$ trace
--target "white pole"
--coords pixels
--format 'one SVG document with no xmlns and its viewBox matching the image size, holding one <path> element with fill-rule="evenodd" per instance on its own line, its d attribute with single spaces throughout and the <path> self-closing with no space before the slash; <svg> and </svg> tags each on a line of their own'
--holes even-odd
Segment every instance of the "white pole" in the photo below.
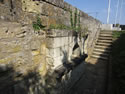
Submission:
<svg viewBox="0 0 125 94">
<path fill-rule="evenodd" d="M 115 26 L 117 22 L 118 11 L 119 5 L 119 0 L 118 0 L 117 5 L 116 15 L 115 20 Z"/>
<path fill-rule="evenodd" d="M 108 0 L 108 13 L 107 20 L 107 24 L 109 24 L 110 10 L 111 4 L 111 0 Z"/>
<path fill-rule="evenodd" d="M 119 25 L 121 20 L 122 14 L 122 10 L 123 4 L 123 0 L 122 0 L 121 5 L 120 12 L 119 23 Z"/>
</svg>

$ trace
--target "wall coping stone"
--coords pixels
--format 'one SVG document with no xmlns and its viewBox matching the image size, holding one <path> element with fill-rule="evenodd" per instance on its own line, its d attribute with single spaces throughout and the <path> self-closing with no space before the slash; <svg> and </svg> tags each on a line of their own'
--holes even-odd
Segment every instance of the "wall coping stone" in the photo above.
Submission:
<svg viewBox="0 0 125 94">
<path fill-rule="evenodd" d="M 63 37 L 72 36 L 73 34 L 73 32 L 69 30 L 64 30 L 52 29 L 51 31 L 47 31 L 47 37 L 53 37 L 51 38 L 59 37 Z"/>
</svg>

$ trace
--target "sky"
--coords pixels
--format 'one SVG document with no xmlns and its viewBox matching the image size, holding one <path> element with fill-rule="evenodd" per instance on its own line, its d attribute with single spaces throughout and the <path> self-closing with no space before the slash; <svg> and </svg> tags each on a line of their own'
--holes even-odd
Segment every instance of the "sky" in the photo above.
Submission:
<svg viewBox="0 0 125 94">
<path fill-rule="evenodd" d="M 89 15 L 94 17 L 95 18 L 99 20 L 103 23 L 106 23 L 107 21 L 107 16 L 108 4 L 108 0 L 63 0 L 74 6 L 83 11 Z M 112 0 L 111 1 L 111 9 L 109 22 L 110 24 L 114 24 L 115 22 L 116 15 L 117 5 L 118 0 Z M 117 19 L 117 23 L 124 24 L 125 26 L 125 0 L 123 0 L 123 5 L 121 15 L 121 19 L 119 22 L 120 16 L 120 12 L 122 0 L 119 0 L 120 1 L 119 6 L 119 10 Z"/>
</svg>

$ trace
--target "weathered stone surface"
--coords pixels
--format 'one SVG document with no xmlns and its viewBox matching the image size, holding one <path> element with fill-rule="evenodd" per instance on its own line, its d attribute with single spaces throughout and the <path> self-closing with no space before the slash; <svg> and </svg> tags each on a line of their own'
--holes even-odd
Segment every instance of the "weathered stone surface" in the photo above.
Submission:
<svg viewBox="0 0 125 94">
<path fill-rule="evenodd" d="M 76 10 L 76 8 L 67 3 L 62 0 L 3 0 L 3 2 L 0 2 L 0 21 L 0 35 L 0 77 L 0 85 L 1 85 L 0 89 L 0 93 L 3 94 L 22 94 L 22 90 L 24 94 L 45 94 L 45 92 L 51 91 L 51 93 L 52 94 L 57 94 L 51 90 L 51 87 L 54 87 L 56 83 L 55 78 L 51 78 L 55 75 L 51 76 L 48 75 L 54 71 L 51 69 L 54 69 L 70 60 L 73 54 L 73 49 L 75 45 L 77 40 L 78 40 L 79 48 L 78 48 L 81 52 L 82 53 L 86 51 L 87 54 L 89 54 L 90 49 L 88 48 L 92 48 L 96 37 L 99 30 L 98 28 L 100 24 L 100 22 L 89 16 L 85 13 L 79 10 L 78 9 L 78 14 L 80 11 L 80 22 L 82 30 L 83 33 L 87 30 L 88 34 L 89 34 L 86 42 L 84 47 L 85 47 L 84 51 L 83 52 L 83 47 L 84 39 L 81 41 L 72 34 L 74 33 L 69 30 L 51 30 L 46 32 L 47 36 L 46 35 L 39 35 L 36 31 L 35 33 L 32 27 L 32 22 L 36 21 L 38 16 L 41 18 L 42 22 L 43 25 L 47 26 L 48 29 L 50 24 L 55 24 L 53 25 L 60 24 L 68 26 L 72 26 L 70 21 L 71 17 L 70 11 L 72 11 L 73 19 L 74 21 L 74 14 Z M 75 71 L 72 76 L 69 72 L 68 79 L 69 77 L 68 81 L 64 76 L 64 82 L 69 83 L 71 85 L 74 80 L 75 76 L 80 76 L 81 74 L 80 72 L 83 67 L 81 64 L 80 67 L 75 68 L 79 71 Z M 79 53 L 74 55 L 79 56 Z M 12 21 L 10 22 L 3 22 L 5 21 Z M 7 90 L 5 89 L 8 88 Z M 61 93 L 56 93 L 59 94 Z M 41 30 L 40 33 L 41 34 Z"/>
<path fill-rule="evenodd" d="M 83 42 L 85 41 L 78 39 L 80 38 L 76 38 L 75 35 L 74 37 L 71 31 L 63 30 L 51 30 L 53 31 L 48 31 L 47 34 L 48 34 L 47 37 L 47 44 L 46 46 L 48 50 L 47 49 L 47 54 L 50 59 L 51 57 L 50 61 L 48 59 L 48 62 L 51 62 L 53 61 L 53 69 L 57 68 L 58 66 L 62 65 L 68 61 L 70 61 L 72 56 L 75 55 L 75 57 L 81 56 L 79 55 L 83 53 Z M 76 44 L 76 39 L 78 40 L 79 50 L 80 51 L 75 51 L 73 52 L 74 47 Z M 74 52 L 78 52 L 80 54 L 78 54 Z"/>
<path fill-rule="evenodd" d="M 0 91 L 1 93 L 1 88 L 4 93 L 4 88 L 11 86 L 11 85 L 14 86 L 14 84 L 26 78 L 26 81 L 27 80 L 32 79 L 32 80 L 36 78 L 34 77 L 44 77 L 40 79 L 46 80 L 44 79 L 43 79 L 48 73 L 48 72 L 51 68 L 51 67 L 46 61 L 46 47 L 45 36 L 43 35 L 39 35 L 35 34 L 34 30 L 33 30 L 32 26 L 28 25 L 22 26 L 21 24 L 14 22 L 7 22 L 1 21 L 3 22 L 0 22 L 0 61 L 0 85 L 1 83 Z M 22 89 L 21 88 L 19 83 L 15 85 L 20 88 L 17 88 L 17 91 Z M 27 77 L 26 76 L 34 74 L 35 73 L 36 73 L 33 77 L 25 78 Z M 39 84 L 43 84 L 43 82 L 39 82 Z M 26 85 L 27 82 L 24 81 Z M 32 91 L 27 91 L 27 92 L 31 92 Z M 38 83 L 36 81 L 36 83 L 34 85 Z M 24 94 L 28 94 L 26 92 Z M 35 75 L 38 74 L 39 76 Z M 21 87 L 25 88 L 24 86 Z M 26 88 L 28 88 L 27 85 Z M 23 82 L 22 84 L 24 85 Z M 34 92 L 33 90 L 32 92 Z M 5 94 L 7 94 L 6 92 Z M 13 92 L 12 94 L 14 94 Z M 19 92 L 18 94 L 20 94 Z"/>
<path fill-rule="evenodd" d="M 9 3 L 7 0 L 5 3 L 1 4 L 0 13 L 1 19 L 4 19 L 14 21 L 18 21 L 24 23 L 31 24 L 36 18 L 38 13 L 43 21 L 43 25 L 44 24 L 48 26 L 51 24 L 63 24 L 68 26 L 72 26 L 69 24 L 71 24 L 70 20 L 71 18 L 69 10 L 72 11 L 73 15 L 73 17 L 76 9 L 76 8 L 70 5 L 62 0 L 42 0 L 38 1 L 34 0 L 36 1 L 28 0 L 21 0 L 17 1 L 12 1 L 12 3 Z M 78 10 L 78 14 L 80 11 L 81 26 L 83 29 L 86 24 L 87 24 L 88 27 L 88 24 L 93 24 L 94 21 L 98 23 L 100 23 L 100 22 L 96 20 L 89 16 L 85 13 L 80 10 Z M 87 21 L 90 21 L 90 23 L 87 23 Z M 85 22 L 85 24 L 82 23 Z M 12 8 L 10 7 L 13 6 Z M 10 10 L 11 8 L 11 12 Z M 74 20 L 74 17 L 73 18 Z"/>
</svg>

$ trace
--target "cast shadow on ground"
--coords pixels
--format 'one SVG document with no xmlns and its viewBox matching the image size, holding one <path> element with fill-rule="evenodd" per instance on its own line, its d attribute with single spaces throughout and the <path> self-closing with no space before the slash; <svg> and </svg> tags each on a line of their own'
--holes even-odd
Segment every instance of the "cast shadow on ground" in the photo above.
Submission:
<svg viewBox="0 0 125 94">
<path fill-rule="evenodd" d="M 34 71 L 36 70 L 30 71 L 25 75 L 21 74 L 23 73 L 18 72 L 17 73 L 12 65 L 10 66 L 11 65 L 2 66 L 1 64 L 0 69 L 0 94 L 55 94 L 53 93 L 52 93 L 56 85 L 56 79 L 55 81 L 54 76 L 55 75 L 51 76 L 49 74 L 45 77 L 40 77 L 42 76 L 38 73 L 40 72 Z"/>
<path fill-rule="evenodd" d="M 125 35 L 124 31 L 118 32 L 115 31 L 117 36 L 116 37 L 118 38 L 114 38 L 113 46 L 112 55 L 112 84 L 111 82 L 112 87 L 110 91 L 112 91 L 112 94 L 124 94 L 125 92 L 125 82 L 124 84 L 125 80 L 125 73 L 124 75 L 125 69 Z"/>
</svg>

